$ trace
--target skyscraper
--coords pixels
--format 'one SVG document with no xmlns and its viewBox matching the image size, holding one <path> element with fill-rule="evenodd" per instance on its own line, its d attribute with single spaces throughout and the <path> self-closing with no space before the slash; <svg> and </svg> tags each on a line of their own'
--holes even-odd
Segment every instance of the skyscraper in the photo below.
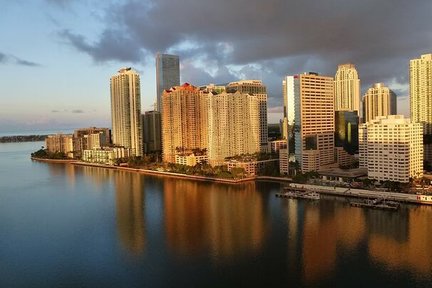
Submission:
<svg viewBox="0 0 432 288">
<path fill-rule="evenodd" d="M 259 108 L 260 130 L 260 148 L 262 152 L 268 152 L 268 134 L 267 111 L 267 95 L 266 86 L 259 80 L 241 80 L 243 81 L 232 82 L 227 85 L 227 92 L 231 93 L 237 91 L 243 94 L 257 95 L 259 102 Z"/>
<path fill-rule="evenodd" d="M 373 87 L 369 88 L 363 97 L 363 118 L 365 123 L 370 121 L 374 119 L 379 116 L 396 115 L 396 94 L 382 83 L 374 83 Z"/>
<path fill-rule="evenodd" d="M 163 111 L 162 116 L 162 144 L 163 160 L 166 162 L 175 162 L 175 156 L 178 149 L 184 150 L 205 149 L 208 147 L 207 120 L 207 111 L 208 107 L 207 94 L 192 85 L 186 83 L 181 86 L 176 86 L 164 91 L 162 95 L 161 102 Z"/>
<path fill-rule="evenodd" d="M 156 111 L 146 111 L 142 116 L 143 136 L 144 148 L 144 152 L 147 153 L 159 152 L 162 150 L 161 141 L 161 113 Z"/>
<path fill-rule="evenodd" d="M 113 140 L 113 144 L 116 145 L 131 149 L 131 154 L 137 156 L 141 156 L 143 152 L 142 145 L 141 107 L 140 98 L 140 78 L 136 71 L 135 71 L 130 68 L 123 68 L 118 71 L 118 73 L 110 78 L 111 100 L 112 134 Z"/>
<path fill-rule="evenodd" d="M 335 75 L 334 87 L 335 95 L 335 111 L 357 111 L 357 115 L 359 113 L 360 91 L 360 82 L 356 68 L 353 64 L 343 64 L 338 66 L 338 69 Z"/>
<path fill-rule="evenodd" d="M 316 73 L 311 72 L 298 75 L 286 77 L 286 82 L 290 87 L 287 91 L 287 98 L 294 98 L 294 109 L 288 109 L 288 111 L 294 111 L 294 124 L 295 158 L 299 162 L 302 172 L 315 171 L 324 165 L 334 163 L 334 134 L 335 130 L 334 95 L 334 82 L 333 77 L 321 76 Z"/>
<path fill-rule="evenodd" d="M 156 82 L 157 91 L 156 104 L 155 111 L 161 112 L 162 107 L 161 104 L 161 98 L 163 91 L 175 86 L 179 86 L 180 84 L 179 56 L 166 54 L 157 53 L 156 58 Z"/>
<path fill-rule="evenodd" d="M 243 94 L 238 91 L 234 93 L 229 93 L 223 92 L 215 95 L 209 94 L 208 100 L 209 104 L 208 114 L 209 124 L 208 133 L 209 137 L 208 152 L 209 161 L 211 165 L 222 165 L 226 157 L 244 154 L 251 154 L 260 152 L 260 135 L 259 130 L 260 126 L 259 115 L 259 102 L 257 95 Z"/>
<path fill-rule="evenodd" d="M 410 60 L 410 116 L 412 121 L 418 122 L 423 124 L 424 142 L 424 159 L 426 162 L 426 167 L 429 171 L 432 167 L 432 54 L 426 54 L 417 59 Z"/>
</svg>

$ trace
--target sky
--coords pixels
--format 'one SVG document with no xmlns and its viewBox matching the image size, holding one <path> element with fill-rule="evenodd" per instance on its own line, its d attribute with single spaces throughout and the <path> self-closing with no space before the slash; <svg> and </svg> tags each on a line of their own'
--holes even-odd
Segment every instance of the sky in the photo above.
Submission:
<svg viewBox="0 0 432 288">
<path fill-rule="evenodd" d="M 277 123 L 282 116 L 282 80 L 284 76 L 312 71 L 333 77 L 339 64 L 352 63 L 356 65 L 361 81 L 362 95 L 373 83 L 383 82 L 398 94 L 398 113 L 409 115 L 409 59 L 419 58 L 421 54 L 432 53 L 432 0 L 322 0 L 302 1 L 280 0 L 122 0 L 0 0 L 0 132 L 11 131 L 58 130 L 92 126 L 110 127 L 110 101 L 109 80 L 121 67 L 132 67 L 140 73 L 142 111 L 152 110 L 156 94 L 155 71 L 155 56 L 157 52 L 180 55 L 181 81 L 197 85 L 228 82 L 243 79 L 261 79 L 268 88 L 269 123 Z"/>
</svg>

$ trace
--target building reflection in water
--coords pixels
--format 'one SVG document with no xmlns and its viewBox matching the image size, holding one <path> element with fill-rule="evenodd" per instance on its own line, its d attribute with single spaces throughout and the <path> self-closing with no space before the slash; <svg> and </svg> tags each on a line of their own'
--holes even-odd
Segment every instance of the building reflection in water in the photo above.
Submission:
<svg viewBox="0 0 432 288">
<path fill-rule="evenodd" d="M 416 207 L 405 208 L 406 217 L 406 221 L 400 221 L 402 217 L 398 217 L 397 212 L 394 220 L 379 224 L 390 226 L 385 231 L 391 231 L 394 233 L 379 233 L 375 231 L 371 234 L 369 242 L 369 253 L 374 260 L 385 264 L 394 269 L 407 269 L 427 276 L 432 273 L 432 212 L 432 207 L 420 206 Z"/>
<path fill-rule="evenodd" d="M 267 224 L 265 218 L 263 196 L 256 191 L 255 183 L 247 183 L 239 185 L 229 185 L 165 178 L 164 183 L 164 204 L 166 239 L 169 247 L 179 256 L 198 255 L 204 255 L 210 253 L 214 261 L 219 262 L 229 261 L 236 257 L 257 253 L 262 247 L 264 240 Z"/>
<path fill-rule="evenodd" d="M 137 173 L 133 173 L 122 171 L 117 171 L 113 174 L 116 200 L 117 229 L 120 241 L 123 247 L 133 254 L 138 255 L 143 254 L 146 245 L 144 215 L 144 186 L 143 188 L 144 177 Z"/>
</svg>

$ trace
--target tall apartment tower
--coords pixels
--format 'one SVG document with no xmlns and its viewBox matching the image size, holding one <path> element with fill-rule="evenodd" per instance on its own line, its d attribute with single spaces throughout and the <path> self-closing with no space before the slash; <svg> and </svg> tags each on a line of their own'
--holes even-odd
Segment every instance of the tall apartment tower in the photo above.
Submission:
<svg viewBox="0 0 432 288">
<path fill-rule="evenodd" d="M 419 58 L 410 60 L 410 116 L 412 121 L 421 123 L 423 124 L 424 142 L 424 159 L 426 163 L 426 169 L 431 170 L 432 166 L 432 54 L 424 54 Z"/>
<path fill-rule="evenodd" d="M 286 76 L 282 82 L 283 95 L 284 107 L 283 114 L 284 118 L 283 119 L 283 123 L 282 134 L 286 136 L 288 147 L 290 141 L 294 141 L 293 131 L 295 119 L 295 106 L 294 95 L 299 93 L 299 88 L 298 83 L 293 76 Z M 293 153 L 295 152 L 292 149 L 288 152 Z"/>
<path fill-rule="evenodd" d="M 257 95 L 259 102 L 259 108 L 260 130 L 260 148 L 262 152 L 268 152 L 268 134 L 267 111 L 267 95 L 266 86 L 259 80 L 244 80 L 242 81 L 232 82 L 228 84 L 226 88 L 228 92 L 233 93 L 237 91 L 243 94 Z"/>
<path fill-rule="evenodd" d="M 144 148 L 144 152 L 147 153 L 162 152 L 161 137 L 161 113 L 156 111 L 146 111 L 142 116 L 143 136 Z"/>
<path fill-rule="evenodd" d="M 353 64 L 343 64 L 338 66 L 338 69 L 335 75 L 334 85 L 335 101 L 335 111 L 357 111 L 357 115 L 359 113 L 360 101 L 360 80 L 358 76 L 357 70 Z"/>
<path fill-rule="evenodd" d="M 209 139 L 208 154 L 210 165 L 222 165 L 226 157 L 244 154 L 251 154 L 260 152 L 260 135 L 259 100 L 257 95 L 243 94 L 238 91 L 234 93 L 229 93 L 223 92 L 219 94 L 209 94 L 208 122 L 209 126 L 208 131 Z"/>
<path fill-rule="evenodd" d="M 333 77 L 321 76 L 316 73 L 311 72 L 293 76 L 287 76 L 285 80 L 291 86 L 287 91 L 287 98 L 294 98 L 294 109 L 290 109 L 294 114 L 294 127 L 295 157 L 300 165 L 302 172 L 314 171 L 319 170 L 322 166 L 334 163 L 334 142 L 335 124 L 334 101 L 334 81 Z"/>
<path fill-rule="evenodd" d="M 382 83 L 376 83 L 370 88 L 369 88 L 363 97 L 363 118 L 365 123 L 375 119 L 376 117 L 380 116 L 395 115 L 397 109 L 396 98 L 396 94 Z"/>
<path fill-rule="evenodd" d="M 405 119 L 403 115 L 389 115 L 387 116 L 380 116 L 366 123 L 360 125 L 359 133 L 360 143 L 359 152 L 360 167 L 368 169 L 368 178 L 383 181 L 392 181 L 408 183 L 410 178 L 420 178 L 423 174 L 423 151 L 422 126 L 420 123 L 412 122 L 408 119 Z"/>
<path fill-rule="evenodd" d="M 143 152 L 142 141 L 141 111 L 140 92 L 140 78 L 138 73 L 130 68 L 123 68 L 118 71 L 118 73 L 110 78 L 111 100 L 112 134 L 113 140 L 113 144 L 116 145 L 131 149 L 131 154 L 137 156 L 141 156 Z"/>
<path fill-rule="evenodd" d="M 188 150 L 199 149 L 204 149 L 208 148 L 207 129 L 208 129 L 207 114 L 208 104 L 207 97 L 208 93 L 205 93 L 192 85 L 186 83 L 181 86 L 176 86 L 164 91 L 162 95 L 161 102 L 163 111 L 162 116 L 162 145 L 163 161 L 175 163 L 176 149 Z"/>
<path fill-rule="evenodd" d="M 172 87 L 180 85 L 180 77 L 179 60 L 179 56 L 166 54 L 157 53 L 156 58 L 156 84 L 157 90 L 156 105 L 155 110 L 161 113 L 161 97 L 164 90 L 168 90 Z"/>
</svg>

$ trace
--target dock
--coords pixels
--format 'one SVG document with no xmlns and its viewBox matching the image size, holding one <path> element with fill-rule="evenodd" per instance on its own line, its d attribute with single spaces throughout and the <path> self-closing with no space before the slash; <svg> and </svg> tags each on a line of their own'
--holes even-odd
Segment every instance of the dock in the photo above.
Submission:
<svg viewBox="0 0 432 288">
<path fill-rule="evenodd" d="M 359 201 L 351 201 L 350 204 L 353 207 L 367 208 L 378 209 L 395 211 L 399 209 L 400 205 L 400 203 L 399 202 L 391 201 L 387 201 L 383 198 L 375 198 L 377 199 L 369 200 L 370 199 Z"/>
<path fill-rule="evenodd" d="M 284 188 L 284 192 L 275 194 L 276 197 L 285 198 L 298 199 L 315 200 L 319 200 L 320 198 L 320 194 L 316 193 L 315 191 L 311 191 L 305 188 L 288 186 Z"/>
</svg>

